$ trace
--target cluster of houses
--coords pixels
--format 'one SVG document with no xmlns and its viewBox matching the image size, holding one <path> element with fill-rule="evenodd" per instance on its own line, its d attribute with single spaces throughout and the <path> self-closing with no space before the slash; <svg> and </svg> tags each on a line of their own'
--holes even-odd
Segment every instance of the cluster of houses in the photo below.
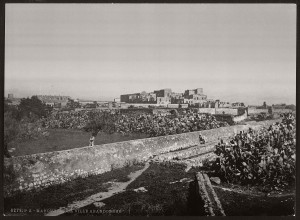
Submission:
<svg viewBox="0 0 300 220">
<path fill-rule="evenodd" d="M 120 102 L 123 103 L 133 103 L 131 104 L 138 103 L 164 105 L 172 104 L 185 105 L 202 108 L 234 108 L 245 107 L 243 103 L 239 102 L 233 103 L 226 102 L 222 102 L 219 100 L 208 99 L 207 96 L 203 92 L 203 88 L 198 88 L 190 90 L 185 90 L 184 93 L 178 93 L 172 92 L 172 90 L 168 88 L 168 89 L 155 90 L 155 91 L 148 93 L 144 91 L 140 93 L 126 94 L 120 96 Z"/>
<path fill-rule="evenodd" d="M 78 108 L 95 108 L 99 107 L 112 108 L 127 108 L 133 106 L 140 105 L 146 107 L 153 105 L 154 106 L 163 106 L 168 107 L 172 106 L 172 108 L 180 107 L 215 108 L 236 108 L 245 107 L 243 103 L 239 102 L 233 103 L 210 99 L 203 93 L 203 88 L 192 89 L 186 90 L 182 93 L 178 93 L 174 92 L 170 89 L 166 89 L 156 90 L 149 93 L 145 92 L 129 94 L 121 95 L 120 98 L 115 98 L 114 101 L 101 102 L 73 99 L 69 96 L 51 95 L 37 95 L 38 100 L 39 99 L 47 105 L 57 109 L 64 108 L 71 103 Z M 12 94 L 8 94 L 8 99 L 12 105 L 16 105 L 20 103 L 20 99 L 14 98 Z"/>
<path fill-rule="evenodd" d="M 203 110 L 211 111 L 208 109 L 219 109 L 220 112 L 223 109 L 228 109 L 224 112 L 247 108 L 242 102 L 236 102 L 234 103 L 217 100 L 209 99 L 207 97 L 203 92 L 203 88 L 197 88 L 195 89 L 190 89 L 186 90 L 182 93 L 176 93 L 169 89 L 156 90 L 149 93 L 145 92 L 121 95 L 120 98 L 115 98 L 114 101 L 97 101 L 73 99 L 69 96 L 51 95 L 37 95 L 38 100 L 39 99 L 47 105 L 57 109 L 65 109 L 70 107 L 74 109 L 95 108 L 122 108 L 141 107 L 146 108 L 150 107 L 179 108 L 195 107 Z M 12 94 L 8 94 L 7 101 L 8 99 L 10 105 L 18 105 L 20 102 L 20 98 L 15 98 Z M 266 111 L 268 107 L 264 101 L 263 106 L 246 106 L 249 111 L 257 111 L 254 109 L 261 109 Z"/>
</svg>

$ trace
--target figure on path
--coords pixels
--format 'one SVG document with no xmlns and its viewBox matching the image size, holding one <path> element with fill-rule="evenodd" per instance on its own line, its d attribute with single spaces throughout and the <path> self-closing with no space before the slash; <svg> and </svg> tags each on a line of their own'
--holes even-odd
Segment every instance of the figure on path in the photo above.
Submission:
<svg viewBox="0 0 300 220">
<path fill-rule="evenodd" d="M 206 142 L 205 137 L 203 137 L 200 133 L 199 135 L 199 140 L 200 144 L 205 144 Z"/>
<path fill-rule="evenodd" d="M 95 137 L 96 136 L 92 135 L 89 140 L 90 143 L 89 146 L 94 146 L 94 143 Z"/>
</svg>

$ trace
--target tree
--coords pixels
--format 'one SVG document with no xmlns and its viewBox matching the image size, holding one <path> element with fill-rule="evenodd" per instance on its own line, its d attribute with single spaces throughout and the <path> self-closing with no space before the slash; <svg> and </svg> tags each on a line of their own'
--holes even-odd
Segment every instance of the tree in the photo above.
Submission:
<svg viewBox="0 0 300 220">
<path fill-rule="evenodd" d="M 118 116 L 114 114 L 112 114 L 108 112 L 101 112 L 101 114 L 97 114 L 93 115 L 90 116 L 90 119 L 83 129 L 87 132 L 91 132 L 91 139 L 94 139 L 97 135 L 99 132 L 103 132 L 111 134 L 115 132 L 116 130 L 115 122 L 116 122 Z"/>
<path fill-rule="evenodd" d="M 7 104 L 9 103 L 9 100 L 5 100 L 4 105 L 4 113 L 7 112 L 11 112 L 11 116 L 15 119 L 19 120 L 21 119 L 21 115 L 20 112 L 16 106 L 11 105 Z"/>
<path fill-rule="evenodd" d="M 69 109 L 81 108 L 81 106 L 79 102 L 75 102 L 74 100 L 69 98 L 67 104 L 66 103 L 66 108 Z"/>
<path fill-rule="evenodd" d="M 7 112 L 4 113 L 4 151 L 4 156 L 6 157 L 10 157 L 10 155 L 8 151 L 8 144 L 17 138 L 20 133 L 20 130 L 18 121 L 13 117 L 12 112 L 7 111 Z"/>
<path fill-rule="evenodd" d="M 293 110 L 291 111 L 296 111 L 296 106 L 292 104 L 290 105 L 286 105 L 285 108 L 288 109 Z"/>
<path fill-rule="evenodd" d="M 37 98 L 37 96 L 33 96 L 30 98 L 25 98 L 21 99 L 21 101 L 19 105 L 19 109 L 21 116 L 22 117 L 26 117 L 30 119 L 30 120 L 34 120 L 38 119 L 42 117 L 46 117 L 48 113 L 48 109 L 47 105 Z"/>
<path fill-rule="evenodd" d="M 177 110 L 176 109 L 172 109 L 170 112 L 174 117 L 178 118 L 179 115 Z"/>
</svg>

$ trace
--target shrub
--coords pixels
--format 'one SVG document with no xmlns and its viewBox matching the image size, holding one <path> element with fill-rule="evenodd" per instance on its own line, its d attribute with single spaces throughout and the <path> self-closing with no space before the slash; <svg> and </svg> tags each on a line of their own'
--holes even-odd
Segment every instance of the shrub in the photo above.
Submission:
<svg viewBox="0 0 300 220">
<path fill-rule="evenodd" d="M 222 179 L 227 182 L 254 185 L 259 185 L 269 190 L 274 189 L 282 189 L 286 187 L 291 183 L 295 181 L 295 151 L 296 145 L 295 140 L 295 118 L 290 114 L 285 114 L 281 123 L 274 124 L 267 129 L 265 128 L 258 131 L 254 131 L 250 128 L 248 132 L 241 132 L 231 139 L 230 143 L 225 143 L 221 140 L 216 147 L 215 153 L 217 157 L 215 161 L 208 166 Z"/>
</svg>

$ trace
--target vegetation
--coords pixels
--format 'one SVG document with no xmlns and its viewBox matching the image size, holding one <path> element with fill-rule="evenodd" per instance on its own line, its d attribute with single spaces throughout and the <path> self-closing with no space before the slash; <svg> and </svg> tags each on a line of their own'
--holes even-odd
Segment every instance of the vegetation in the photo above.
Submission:
<svg viewBox="0 0 300 220">
<path fill-rule="evenodd" d="M 43 134 L 43 130 L 41 122 L 38 120 L 46 116 L 50 113 L 51 109 L 39 100 L 35 95 L 30 98 L 22 99 L 18 107 L 8 105 L 7 101 L 4 104 L 4 155 L 6 157 L 10 157 L 10 154 L 8 150 L 8 145 L 12 142 L 18 140 L 25 140 L 35 138 Z"/>
<path fill-rule="evenodd" d="M 100 131 L 108 133 L 117 132 L 125 135 L 133 133 L 140 133 L 152 136 L 162 136 L 182 133 L 196 131 L 211 129 L 226 126 L 228 126 L 228 123 L 217 120 L 214 116 L 207 114 L 194 113 L 190 111 L 178 114 L 178 111 L 172 110 L 173 115 L 167 116 L 155 115 L 147 113 L 133 112 L 135 113 L 129 112 L 125 114 L 120 114 L 120 112 L 113 110 L 108 111 L 85 111 L 53 114 L 43 120 L 43 122 L 47 128 L 73 128 L 84 129 L 85 131 L 92 132 L 95 136 Z"/>
<path fill-rule="evenodd" d="M 21 118 L 27 117 L 28 118 L 32 121 L 36 121 L 36 120 L 46 116 L 51 112 L 51 108 L 45 104 L 35 96 L 30 97 L 32 98 L 25 98 L 21 99 L 21 101 L 18 107 L 18 108 L 20 115 Z"/>
<path fill-rule="evenodd" d="M 19 126 L 17 120 L 12 116 L 12 112 L 5 112 L 4 115 L 4 150 L 4 156 L 6 157 L 10 157 L 10 155 L 8 149 L 8 144 L 14 140 L 15 139 L 16 139 L 20 132 Z"/>
<path fill-rule="evenodd" d="M 261 113 L 254 115 L 250 117 L 251 120 L 260 121 L 269 120 L 273 119 L 273 115 L 271 114 L 264 113 Z"/>
<path fill-rule="evenodd" d="M 114 134 L 112 133 L 116 132 L 116 127 L 115 123 L 116 119 L 117 116 L 115 114 L 111 114 L 110 112 L 105 111 L 101 113 L 103 114 L 91 114 L 89 120 L 83 129 L 87 132 L 91 132 L 93 137 L 96 137 L 99 132 L 105 132 L 110 134 Z"/>
<path fill-rule="evenodd" d="M 281 190 L 295 183 L 295 156 L 296 145 L 295 132 L 295 117 L 289 113 L 283 115 L 283 119 L 281 123 L 277 123 L 267 128 L 262 129 L 258 131 L 254 131 L 250 128 L 248 132 L 242 132 L 238 134 L 228 143 L 224 143 L 222 140 L 216 147 L 215 153 L 217 156 L 216 160 L 209 165 L 216 175 L 225 181 L 232 183 L 248 184 L 260 186 L 264 191 L 277 190 Z"/>
<path fill-rule="evenodd" d="M 81 108 L 81 104 L 79 102 L 75 102 L 74 100 L 69 98 L 67 103 L 64 109 L 62 110 L 73 110 L 77 108 Z"/>
</svg>

